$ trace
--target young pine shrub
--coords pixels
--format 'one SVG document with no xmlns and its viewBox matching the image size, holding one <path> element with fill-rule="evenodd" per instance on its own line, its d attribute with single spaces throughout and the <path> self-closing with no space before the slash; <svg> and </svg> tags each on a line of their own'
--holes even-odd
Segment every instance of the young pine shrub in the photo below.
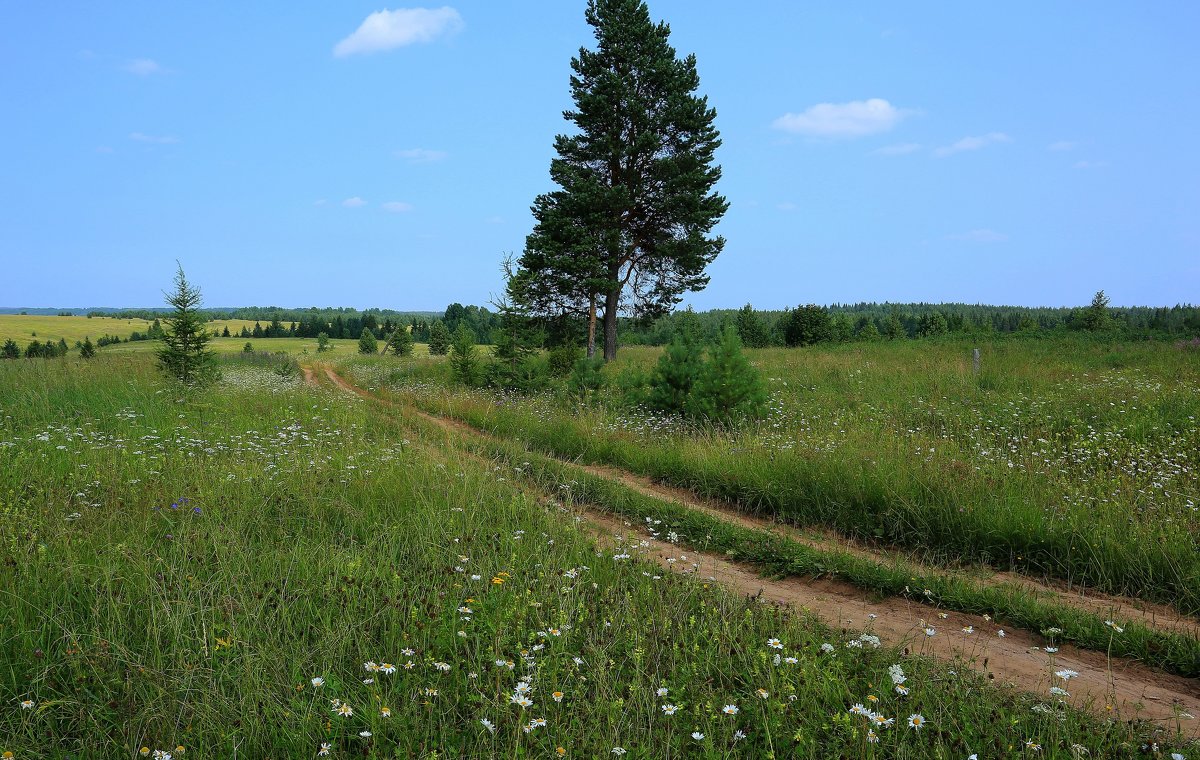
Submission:
<svg viewBox="0 0 1200 760">
<path fill-rule="evenodd" d="M 567 381 L 567 387 L 571 394 L 585 402 L 591 399 L 603 387 L 605 380 L 602 370 L 605 365 L 602 357 L 594 356 L 590 358 L 581 358 L 577 360 Z"/>
<path fill-rule="evenodd" d="M 583 358 L 583 349 L 573 344 L 565 343 L 550 349 L 547 353 L 548 368 L 551 375 L 559 378 L 568 376 L 578 361 Z"/>
<path fill-rule="evenodd" d="M 428 350 L 429 354 L 434 355 L 446 355 L 449 349 L 451 336 L 444 322 L 440 320 L 436 320 L 429 329 Z"/>
<path fill-rule="evenodd" d="M 684 415 L 689 411 L 691 393 L 703 370 L 703 353 L 699 341 L 688 331 L 680 330 L 667 346 L 652 375 L 646 401 L 648 405 L 661 411 Z"/>
<path fill-rule="evenodd" d="M 79 348 L 81 358 L 86 359 L 92 359 L 96 354 L 96 350 L 94 344 L 90 341 L 90 337 L 85 337 L 84 341 Z"/>
<path fill-rule="evenodd" d="M 468 385 L 475 385 L 478 379 L 480 367 L 476 349 L 475 336 L 465 323 L 460 323 L 454 335 L 449 351 L 449 361 L 454 378 L 461 383 Z"/>
<path fill-rule="evenodd" d="M 730 426 L 745 420 L 760 418 L 765 411 L 768 394 L 759 374 L 742 354 L 742 345 L 736 328 L 729 326 L 722 331 L 719 342 L 709 349 L 709 356 L 696 379 L 687 403 L 687 410 L 690 416 L 723 426 Z"/>
<path fill-rule="evenodd" d="M 332 350 L 328 333 L 324 332 L 320 332 L 317 336 L 317 352 L 320 353 Z"/>
<path fill-rule="evenodd" d="M 389 337 L 384 352 L 385 354 L 389 349 L 398 357 L 412 357 L 414 346 L 414 339 L 405 326 L 400 326 L 393 331 Z"/>
<path fill-rule="evenodd" d="M 358 350 L 360 354 L 372 355 L 378 352 L 378 342 L 376 338 L 369 328 L 364 327 L 360 336 L 358 343 Z"/>
</svg>

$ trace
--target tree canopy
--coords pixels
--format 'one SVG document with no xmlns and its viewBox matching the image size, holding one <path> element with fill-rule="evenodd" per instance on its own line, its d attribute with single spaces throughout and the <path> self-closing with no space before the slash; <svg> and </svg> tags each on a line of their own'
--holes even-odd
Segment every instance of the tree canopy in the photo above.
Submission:
<svg viewBox="0 0 1200 760">
<path fill-rule="evenodd" d="M 588 354 L 593 354 L 598 313 L 602 309 L 605 360 L 616 356 L 618 311 L 644 317 L 668 313 L 684 292 L 703 289 L 709 281 L 705 269 L 723 249 L 724 238 L 708 235 L 728 207 L 726 199 L 712 190 L 722 172 L 712 161 L 720 140 L 707 99 L 694 94 L 699 85 L 694 55 L 679 59 L 669 41 L 669 25 L 652 23 L 646 3 L 639 0 L 589 0 L 585 18 L 594 30 L 596 49 L 582 48 L 572 62 L 571 90 L 575 107 L 563 115 L 578 131 L 557 136 L 549 174 L 560 189 L 538 196 L 532 207 L 535 225 L 509 284 L 509 297 L 540 315 L 585 314 L 588 322 Z"/>
</svg>

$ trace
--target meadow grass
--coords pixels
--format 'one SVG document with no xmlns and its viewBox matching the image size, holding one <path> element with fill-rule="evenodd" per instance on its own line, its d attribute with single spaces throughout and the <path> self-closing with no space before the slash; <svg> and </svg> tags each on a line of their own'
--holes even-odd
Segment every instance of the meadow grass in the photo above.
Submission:
<svg viewBox="0 0 1200 760">
<path fill-rule="evenodd" d="M 636 538 L 603 550 L 579 531 L 573 514 L 525 493 L 510 477 L 394 413 L 251 366 L 225 365 L 223 384 L 189 397 L 159 379 L 149 355 L 106 354 L 91 362 L 72 360 L 0 362 L 0 657 L 0 749 L 21 757 L 139 757 L 141 748 L 191 758 L 316 757 L 323 747 L 334 757 L 608 757 L 707 757 L 822 756 L 955 758 L 1023 753 L 1034 742 L 1044 757 L 1136 756 L 1145 740 L 1171 741 L 1170 731 L 1094 720 L 1050 699 L 989 687 L 972 675 L 871 645 L 868 631 L 837 632 L 689 578 L 656 576 L 657 566 L 639 562 Z M 849 712 L 857 702 L 896 724 L 869 730 L 868 718 Z M 892 689 L 897 664 L 909 696 Z M 909 715 L 922 715 L 924 728 L 908 728 Z"/>
<path fill-rule="evenodd" d="M 1200 520 L 1200 355 L 1165 343 L 1109 344 L 1080 340 L 1007 340 L 983 345 L 982 373 L 973 374 L 968 343 L 901 342 L 796 350 L 771 349 L 747 352 L 769 382 L 772 412 L 764 422 L 733 432 L 688 427 L 673 418 L 627 407 L 613 390 L 587 407 L 556 394 L 523 397 L 454 387 L 442 362 L 353 359 L 347 365 L 361 383 L 385 388 L 411 402 L 556 455 L 618 466 L 799 525 L 825 526 L 857 539 L 905 547 L 938 564 L 978 563 L 1169 603 L 1190 614 L 1200 610 L 1200 561 L 1195 548 Z M 626 348 L 609 378 L 650 369 L 658 350 Z"/>
<path fill-rule="evenodd" d="M 12 338 L 23 350 L 33 340 L 57 342 L 61 337 L 71 346 L 77 341 L 90 337 L 94 342 L 104 335 L 114 335 L 123 339 L 129 337 L 134 332 L 145 334 L 152 325 L 152 321 L 106 317 L 0 314 L 0 343 Z M 227 326 L 235 336 L 244 327 L 252 329 L 255 323 L 251 320 L 214 320 L 206 323 L 208 329 L 219 333 Z"/>
<path fill-rule="evenodd" d="M 293 338 L 250 339 L 233 337 L 227 338 L 216 337 L 209 340 L 209 349 L 220 355 L 241 353 L 246 343 L 250 342 L 255 352 L 284 353 L 297 357 L 305 357 L 315 360 L 339 359 L 358 355 L 358 339 L 330 339 L 328 352 L 317 353 L 317 338 Z M 138 341 L 103 347 L 101 351 L 114 354 L 127 353 L 154 353 L 162 344 L 157 341 Z M 414 357 L 428 357 L 427 344 L 414 344 Z"/>
</svg>

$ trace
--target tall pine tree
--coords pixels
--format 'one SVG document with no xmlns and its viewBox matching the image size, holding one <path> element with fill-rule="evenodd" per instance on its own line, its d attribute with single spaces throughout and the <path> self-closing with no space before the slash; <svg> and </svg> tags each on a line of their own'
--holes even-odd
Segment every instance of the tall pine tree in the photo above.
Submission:
<svg viewBox="0 0 1200 760">
<path fill-rule="evenodd" d="M 641 317 L 668 313 L 684 292 L 703 289 L 709 280 L 703 270 L 723 249 L 724 239 L 708 235 L 729 205 L 713 188 L 722 172 L 712 161 L 720 140 L 707 99 L 694 94 L 699 85 L 694 55 L 679 60 L 668 40 L 670 29 L 665 23 L 654 24 L 643 0 L 589 0 L 585 18 L 595 31 L 596 50 L 582 48 L 572 62 L 571 90 L 576 109 L 563 113 L 578 133 L 557 136 L 549 174 L 560 189 L 537 197 L 532 209 L 536 222 L 509 288 L 510 297 L 531 311 L 551 316 L 573 313 L 587 316 L 589 355 L 594 351 L 598 318 L 602 318 L 605 360 L 616 358 L 618 312 L 624 310 Z"/>
</svg>

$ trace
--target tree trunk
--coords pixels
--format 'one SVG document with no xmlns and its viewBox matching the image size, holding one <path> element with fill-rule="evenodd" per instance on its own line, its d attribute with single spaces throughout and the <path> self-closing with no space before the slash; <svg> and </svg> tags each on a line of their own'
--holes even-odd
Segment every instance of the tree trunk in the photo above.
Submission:
<svg viewBox="0 0 1200 760">
<path fill-rule="evenodd" d="M 604 349 L 604 362 L 615 360 L 617 351 L 617 315 L 619 302 L 620 288 L 609 291 L 606 295 L 605 310 L 603 323 L 605 344 Z"/>
<path fill-rule="evenodd" d="M 594 294 L 589 297 L 589 315 L 587 337 L 586 355 L 589 360 L 595 356 L 596 348 L 596 332 L 597 312 L 596 295 Z"/>
</svg>

